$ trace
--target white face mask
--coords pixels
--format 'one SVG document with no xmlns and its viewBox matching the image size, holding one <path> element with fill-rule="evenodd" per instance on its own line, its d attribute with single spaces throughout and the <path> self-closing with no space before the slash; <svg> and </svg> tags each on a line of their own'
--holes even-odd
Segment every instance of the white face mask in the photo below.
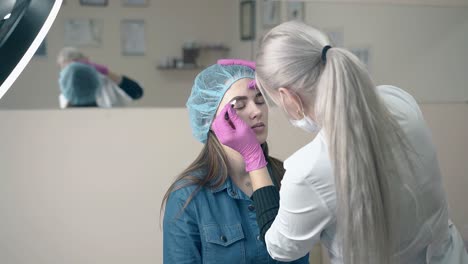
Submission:
<svg viewBox="0 0 468 264">
<path fill-rule="evenodd" d="M 303 118 L 298 120 L 292 119 L 289 118 L 289 122 L 294 126 L 303 130 L 310 133 L 316 133 L 320 131 L 320 126 L 305 114 L 303 110 L 304 109 L 301 109 L 303 116 Z M 281 99 L 283 102 L 283 108 L 285 112 L 289 114 L 284 104 L 283 97 L 281 94 Z M 303 107 L 301 103 L 301 108 Z"/>
<path fill-rule="evenodd" d="M 298 128 L 302 129 L 307 132 L 311 133 L 315 133 L 319 132 L 321 128 L 320 128 L 318 124 L 308 117 L 309 116 L 303 115 L 305 116 L 301 119 L 297 120 L 289 119 L 290 123 L 294 126 Z"/>
</svg>

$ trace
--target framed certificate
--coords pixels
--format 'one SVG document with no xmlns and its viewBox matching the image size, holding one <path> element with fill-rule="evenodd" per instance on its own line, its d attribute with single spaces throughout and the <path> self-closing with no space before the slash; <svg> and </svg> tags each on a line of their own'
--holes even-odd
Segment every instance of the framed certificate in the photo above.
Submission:
<svg viewBox="0 0 468 264">
<path fill-rule="evenodd" d="M 146 7 L 148 4 L 149 0 L 122 0 L 122 4 L 123 6 L 136 7 Z"/>
<path fill-rule="evenodd" d="M 267 28 L 270 27 L 280 24 L 281 20 L 281 2 L 279 1 L 265 0 L 262 1 L 263 5 L 263 26 Z"/>
<path fill-rule="evenodd" d="M 92 19 L 69 19 L 65 21 L 65 35 L 64 33 L 65 40 L 65 44 L 71 46 L 92 46 L 97 47 L 101 46 L 102 40 L 102 28 L 103 24 L 102 20 Z"/>
<path fill-rule="evenodd" d="M 305 3 L 303 2 L 287 2 L 287 19 L 290 20 L 295 20 L 304 21 L 305 19 L 305 11 L 304 7 Z"/>
<path fill-rule="evenodd" d="M 108 4 L 108 0 L 80 0 L 80 4 L 83 6 L 107 6 Z"/>
<path fill-rule="evenodd" d="M 130 20 L 121 20 L 121 41 L 122 55 L 144 55 L 146 47 L 145 30 L 145 21 L 140 19 Z"/>
<path fill-rule="evenodd" d="M 240 3 L 240 30 L 241 40 L 251 40 L 255 39 L 255 2 L 252 0 L 245 0 Z"/>
</svg>

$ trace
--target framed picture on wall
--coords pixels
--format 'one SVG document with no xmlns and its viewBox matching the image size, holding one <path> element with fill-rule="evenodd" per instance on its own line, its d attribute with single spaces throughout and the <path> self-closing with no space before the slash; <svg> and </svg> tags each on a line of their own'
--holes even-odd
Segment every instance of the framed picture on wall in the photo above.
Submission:
<svg viewBox="0 0 468 264">
<path fill-rule="evenodd" d="M 329 38 L 331 42 L 332 46 L 337 47 L 344 47 L 344 28 L 342 27 L 337 27 L 335 28 L 326 28 L 322 29 L 324 32 Z"/>
<path fill-rule="evenodd" d="M 122 0 L 122 4 L 123 6 L 136 7 L 144 7 L 148 5 L 149 0 Z"/>
<path fill-rule="evenodd" d="M 80 4 L 83 6 L 107 6 L 108 4 L 108 0 L 80 0 Z"/>
<path fill-rule="evenodd" d="M 303 2 L 287 2 L 287 19 L 290 20 L 295 20 L 304 21 L 305 19 L 305 7 L 304 9 L 305 3 Z"/>
<path fill-rule="evenodd" d="M 136 56 L 145 54 L 146 47 L 145 28 L 145 21 L 141 19 L 127 19 L 121 21 L 121 43 L 122 55 L 136 55 Z"/>
<path fill-rule="evenodd" d="M 269 28 L 267 27 L 272 27 L 278 25 L 281 21 L 281 17 L 280 19 L 281 13 L 281 1 L 266 0 L 262 0 L 263 18 L 263 26 Z"/>
<path fill-rule="evenodd" d="M 71 46 L 87 46 L 100 47 L 102 42 L 102 31 L 103 21 L 95 19 L 69 19 L 65 21 L 64 31 L 65 44 Z"/>
<path fill-rule="evenodd" d="M 241 40 L 254 40 L 255 38 L 255 1 L 253 0 L 244 0 L 246 1 L 241 1 L 240 6 L 240 32 Z"/>
<path fill-rule="evenodd" d="M 366 65 L 368 71 L 371 72 L 371 66 L 372 56 L 370 44 L 366 46 L 358 46 L 348 47 L 349 51 L 351 52 L 358 57 L 361 62 Z"/>
</svg>

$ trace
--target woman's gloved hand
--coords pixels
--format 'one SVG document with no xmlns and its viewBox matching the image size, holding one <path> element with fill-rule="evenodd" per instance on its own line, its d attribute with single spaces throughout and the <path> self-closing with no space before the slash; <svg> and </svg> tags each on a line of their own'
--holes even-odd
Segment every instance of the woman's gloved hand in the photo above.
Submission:
<svg viewBox="0 0 468 264">
<path fill-rule="evenodd" d="M 109 72 L 109 70 L 107 66 L 91 62 L 90 60 L 86 59 L 75 60 L 78 62 L 83 63 L 89 65 L 93 67 L 100 73 L 107 76 Z"/>
<path fill-rule="evenodd" d="M 237 151 L 243 156 L 246 167 L 246 171 L 248 172 L 266 167 L 267 163 L 264 154 L 254 132 L 237 114 L 230 103 L 228 103 L 214 120 L 212 126 L 213 131 L 221 143 Z"/>
</svg>

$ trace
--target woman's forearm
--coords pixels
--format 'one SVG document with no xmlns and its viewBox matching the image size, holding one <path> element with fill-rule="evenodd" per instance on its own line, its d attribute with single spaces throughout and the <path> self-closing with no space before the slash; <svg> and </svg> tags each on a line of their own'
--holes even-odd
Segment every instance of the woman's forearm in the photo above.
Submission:
<svg viewBox="0 0 468 264">
<path fill-rule="evenodd" d="M 272 181 L 268 170 L 266 166 L 262 168 L 257 170 L 252 171 L 249 173 L 252 184 L 253 190 L 254 191 L 263 187 L 269 186 L 273 186 L 273 182 Z"/>
</svg>

